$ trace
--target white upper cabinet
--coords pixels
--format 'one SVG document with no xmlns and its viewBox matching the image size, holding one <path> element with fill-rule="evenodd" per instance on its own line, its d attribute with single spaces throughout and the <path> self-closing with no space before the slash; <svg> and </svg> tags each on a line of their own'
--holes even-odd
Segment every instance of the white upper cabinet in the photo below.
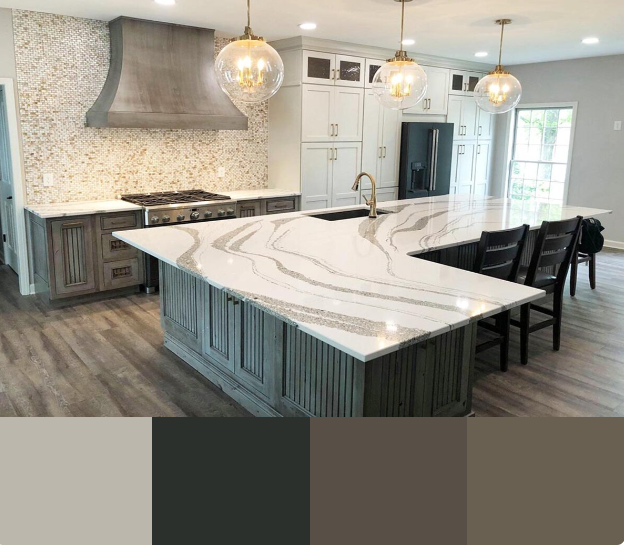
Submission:
<svg viewBox="0 0 624 545">
<path fill-rule="evenodd" d="M 365 78 L 365 87 L 368 89 L 372 88 L 372 82 L 374 77 L 378 69 L 385 64 L 385 60 L 374 59 L 370 59 L 366 59 Z"/>
<path fill-rule="evenodd" d="M 478 135 L 478 107 L 473 97 L 463 97 L 451 95 L 449 97 L 447 123 L 454 123 L 454 140 L 468 140 L 477 139 Z"/>
<path fill-rule="evenodd" d="M 302 140 L 305 142 L 322 142 L 330 140 L 335 133 L 334 112 L 334 88 L 321 85 L 304 85 L 302 88 Z"/>
<path fill-rule="evenodd" d="M 447 115 L 449 87 L 449 77 L 450 69 L 426 66 L 422 66 L 427 75 L 427 91 L 425 97 L 415 107 L 403 111 L 409 114 L 424 114 Z"/>
<path fill-rule="evenodd" d="M 377 182 L 378 187 L 393 187 L 398 186 L 398 171 L 399 143 L 401 120 L 401 111 L 382 108 L 371 90 L 367 90 L 365 98 L 362 170 L 374 176 Z M 365 190 L 370 188 L 370 181 L 365 177 L 362 181 L 362 186 Z"/>
<path fill-rule="evenodd" d="M 341 86 L 363 88 L 365 79 L 365 65 L 366 61 L 362 58 L 343 55 L 336 55 L 335 66 L 336 64 L 336 71 L 335 84 Z"/>
<path fill-rule="evenodd" d="M 303 83 L 319 84 L 324 85 L 334 85 L 336 71 L 335 66 L 336 58 L 335 54 L 324 53 L 308 51 L 303 51 Z"/>
<path fill-rule="evenodd" d="M 366 61 L 364 58 L 342 55 L 309 51 L 303 51 L 303 71 L 302 82 L 307 83 L 325 85 L 334 85 L 364 88 Z"/>
<path fill-rule="evenodd" d="M 451 70 L 450 73 L 450 84 L 449 93 L 454 95 L 473 96 L 474 94 L 474 90 L 478 82 L 483 76 L 483 74 L 478 72 Z"/>
<path fill-rule="evenodd" d="M 334 99 L 333 118 L 335 126 L 334 131 L 335 140 L 344 142 L 349 141 L 361 141 L 363 132 L 364 89 L 337 87 L 333 89 Z"/>
<path fill-rule="evenodd" d="M 478 108 L 477 135 L 479 140 L 491 140 L 493 133 L 494 115 L 484 111 Z"/>
</svg>

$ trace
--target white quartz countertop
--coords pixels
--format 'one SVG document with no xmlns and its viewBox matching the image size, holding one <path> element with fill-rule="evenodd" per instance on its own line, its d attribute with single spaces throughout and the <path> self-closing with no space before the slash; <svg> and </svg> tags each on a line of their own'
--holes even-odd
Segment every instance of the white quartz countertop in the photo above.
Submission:
<svg viewBox="0 0 624 545">
<path fill-rule="evenodd" d="M 122 200 L 111 200 L 109 201 L 93 201 L 73 202 L 33 205 L 28 205 L 24 208 L 43 219 L 51 218 L 75 216 L 128 211 L 142 210 L 142 207 Z"/>
<path fill-rule="evenodd" d="M 426 250 L 452 246 L 478 240 L 482 231 L 508 228 L 527 223 L 535 227 L 543 221 L 602 214 L 608 211 L 555 205 L 530 205 L 515 201 L 457 196 L 445 196 L 380 204 L 380 209 L 395 211 L 372 220 L 365 217 L 334 222 L 308 217 L 313 211 L 118 232 L 115 236 L 164 261 L 190 273 L 297 326 L 302 330 L 363 361 L 368 361 L 402 347 L 464 326 L 479 319 L 542 297 L 542 291 L 410 257 Z"/>
<path fill-rule="evenodd" d="M 91 214 L 108 213 L 130 210 L 141 210 L 143 207 L 121 200 L 102 201 L 63 202 L 59 203 L 35 205 L 29 205 L 24 208 L 43 219 L 61 217 L 75 216 Z M 300 196 L 299 192 L 281 190 L 279 189 L 257 189 L 252 190 L 220 191 L 220 193 L 230 196 L 232 200 L 241 201 L 259 199 L 265 199 L 296 196 Z"/>
</svg>

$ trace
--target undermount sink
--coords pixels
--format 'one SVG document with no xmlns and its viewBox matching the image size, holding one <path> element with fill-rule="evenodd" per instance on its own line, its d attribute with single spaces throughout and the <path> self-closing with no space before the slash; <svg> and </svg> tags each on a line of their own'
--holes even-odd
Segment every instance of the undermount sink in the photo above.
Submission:
<svg viewBox="0 0 624 545">
<path fill-rule="evenodd" d="M 309 214 L 309 217 L 312 217 L 328 221 L 336 221 L 364 217 L 368 217 L 369 213 L 368 209 L 359 208 L 355 209 L 350 209 L 331 212 L 326 212 L 315 214 Z M 378 216 L 384 214 L 388 214 L 392 212 L 378 209 L 377 212 Z"/>
</svg>

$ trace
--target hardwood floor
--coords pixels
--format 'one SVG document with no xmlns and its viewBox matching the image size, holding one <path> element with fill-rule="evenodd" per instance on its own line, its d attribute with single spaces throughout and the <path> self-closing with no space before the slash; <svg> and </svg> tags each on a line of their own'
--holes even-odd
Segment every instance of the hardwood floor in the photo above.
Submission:
<svg viewBox="0 0 624 545">
<path fill-rule="evenodd" d="M 185 363 L 163 347 L 163 338 L 160 326 L 158 296 L 140 294 L 75 305 L 64 308 L 52 308 L 38 296 L 22 297 L 19 293 L 16 275 L 3 264 L 0 268 L 0 416 L 250 416 L 247 412 Z"/>
<path fill-rule="evenodd" d="M 519 334 L 517 328 L 512 328 L 512 341 L 510 347 L 509 372 L 501 373 L 498 369 L 498 355 L 496 349 L 479 354 L 476 361 L 473 409 L 477 416 L 624 416 L 624 252 L 606 249 L 597 256 L 597 289 L 590 290 L 587 269 L 584 265 L 579 266 L 577 290 L 574 298 L 569 296 L 569 281 L 565 291 L 561 351 L 552 352 L 552 329 L 549 328 L 530 335 L 529 365 L 520 366 Z"/>
<path fill-rule="evenodd" d="M 139 294 L 53 309 L 38 296 L 24 297 L 19 295 L 16 275 L 5 266 L 0 267 L 0 416 L 249 416 L 247 412 L 162 346 L 158 296 Z M 586 266 L 580 266 L 576 298 L 565 297 L 561 352 L 551 351 L 551 329 L 531 335 L 529 366 L 519 365 L 518 330 L 513 329 L 508 373 L 501 373 L 498 368 L 498 349 L 479 354 L 476 365 L 473 407 L 478 416 L 624 416 L 624 252 L 606 250 L 598 255 L 597 290 L 590 291 Z"/>
</svg>

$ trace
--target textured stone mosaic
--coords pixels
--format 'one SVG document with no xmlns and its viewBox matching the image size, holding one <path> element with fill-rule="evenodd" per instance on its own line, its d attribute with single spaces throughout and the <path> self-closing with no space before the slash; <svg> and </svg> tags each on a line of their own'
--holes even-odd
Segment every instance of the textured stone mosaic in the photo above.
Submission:
<svg viewBox="0 0 624 545">
<path fill-rule="evenodd" d="M 85 126 L 85 115 L 99 95 L 108 74 L 110 50 L 108 26 L 106 22 L 14 9 L 13 17 L 28 204 L 89 200 L 112 199 L 123 193 L 199 188 L 210 191 L 265 188 L 268 183 L 268 102 L 257 105 L 235 104 L 249 119 L 249 131 L 167 130 L 90 128 Z M 53 173 L 54 185 L 48 188 L 43 185 L 43 173 Z M 228 41 L 222 38 L 215 38 L 216 54 Z M 225 178 L 217 178 L 218 167 L 225 167 Z"/>
</svg>

